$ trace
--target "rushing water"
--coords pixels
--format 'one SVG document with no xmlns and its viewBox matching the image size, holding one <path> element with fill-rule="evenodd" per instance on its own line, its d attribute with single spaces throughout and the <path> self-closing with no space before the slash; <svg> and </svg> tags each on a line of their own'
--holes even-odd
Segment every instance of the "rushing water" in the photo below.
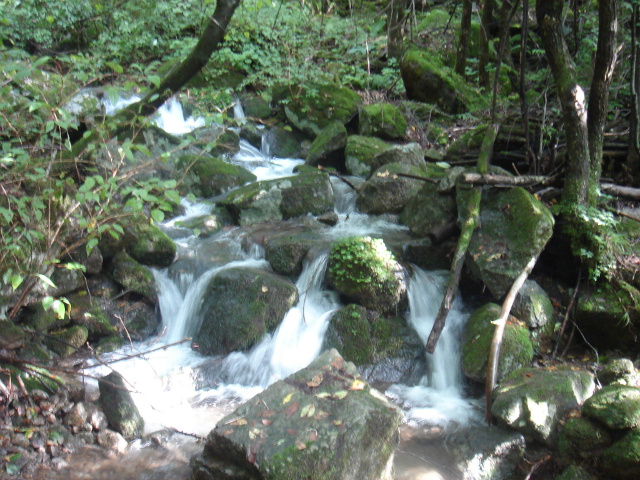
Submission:
<svg viewBox="0 0 640 480">
<path fill-rule="evenodd" d="M 153 270 L 159 290 L 159 303 L 163 327 L 160 336 L 141 344 L 133 344 L 111 355 L 112 360 L 153 350 L 147 354 L 111 365 L 122 373 L 135 391 L 134 398 L 145 419 L 147 433 L 168 426 L 182 432 L 205 435 L 226 412 L 274 382 L 306 366 L 320 353 L 330 316 L 340 305 L 337 295 L 322 285 L 329 253 L 318 252 L 306 262 L 296 284 L 300 300 L 285 316 L 278 328 L 247 352 L 234 352 L 225 358 L 205 359 L 191 349 L 189 342 L 180 342 L 193 336 L 199 328 L 202 297 L 209 281 L 222 270 L 234 267 L 269 268 L 261 248 L 254 248 L 248 252 L 243 249 L 237 231 L 219 233 L 207 239 L 198 239 L 187 230 L 176 227 L 177 222 L 212 212 L 212 204 L 185 202 L 183 215 L 165 223 L 163 228 L 173 229 L 180 259 L 199 258 L 200 250 L 217 253 L 204 267 Z M 459 338 L 466 316 L 461 305 L 457 302 L 451 312 L 435 353 L 427 356 L 428 371 L 417 385 L 392 385 L 386 394 L 404 408 L 409 425 L 427 425 L 445 427 L 472 422 L 476 416 L 473 402 L 464 397 Z M 446 272 L 429 272 L 413 267 L 408 289 L 409 303 L 407 319 L 425 343 L 428 336 L 443 295 Z M 333 184 L 339 223 L 322 233 L 329 240 L 350 235 L 382 235 L 407 229 L 382 216 L 373 218 L 356 211 L 354 190 L 335 178 Z M 261 152 L 242 140 L 240 151 L 231 161 L 251 170 L 260 180 L 294 175 L 293 168 L 304 161 L 297 159 L 272 159 L 265 148 Z M 158 125 L 174 125 L 174 131 L 191 128 L 196 120 L 183 118 L 181 109 L 177 117 Z M 211 361 L 215 362 L 214 375 L 207 379 L 205 388 L 195 380 L 201 367 Z M 95 367 L 100 374 L 109 372 L 102 367 Z M 431 479 L 446 478 L 435 472 Z"/>
</svg>

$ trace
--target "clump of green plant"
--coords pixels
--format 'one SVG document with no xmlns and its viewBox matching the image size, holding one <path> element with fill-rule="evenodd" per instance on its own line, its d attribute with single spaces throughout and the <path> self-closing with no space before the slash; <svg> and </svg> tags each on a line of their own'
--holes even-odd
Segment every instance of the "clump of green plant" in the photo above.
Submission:
<svg viewBox="0 0 640 480">
<path fill-rule="evenodd" d="M 384 243 L 382 239 L 375 239 L 368 237 L 348 237 L 338 241 L 333 245 L 330 254 L 329 274 L 335 284 L 351 283 L 360 284 L 383 283 L 395 280 L 393 265 L 395 259 Z"/>
</svg>

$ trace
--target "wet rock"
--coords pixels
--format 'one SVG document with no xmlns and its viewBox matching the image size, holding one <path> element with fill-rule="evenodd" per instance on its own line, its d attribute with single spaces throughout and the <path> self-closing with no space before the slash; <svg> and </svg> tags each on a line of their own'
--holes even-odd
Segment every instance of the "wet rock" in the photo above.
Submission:
<svg viewBox="0 0 640 480">
<path fill-rule="evenodd" d="M 72 427 L 80 427 L 85 424 L 88 416 L 87 404 L 81 402 L 75 404 L 72 409 L 68 412 L 65 418 L 65 423 Z"/>
<path fill-rule="evenodd" d="M 258 94 L 248 93 L 245 92 L 240 96 L 243 109 L 246 117 L 250 119 L 265 120 L 269 118 L 273 115 L 273 111 L 268 102 Z"/>
<path fill-rule="evenodd" d="M 212 123 L 211 125 L 200 128 L 193 132 L 201 148 L 208 154 L 213 157 L 220 156 L 234 156 L 240 149 L 239 145 L 240 139 L 239 135 L 233 130 Z M 176 166 L 180 169 L 180 165 Z"/>
<path fill-rule="evenodd" d="M 133 257 L 124 252 L 119 252 L 113 259 L 109 269 L 109 273 L 112 279 L 126 289 L 144 296 L 153 301 L 157 300 L 157 294 L 155 280 L 150 270 L 136 261 Z"/>
<path fill-rule="evenodd" d="M 312 166 L 334 167 L 342 172 L 345 168 L 345 155 L 344 151 L 347 143 L 347 139 L 348 135 L 345 126 L 340 122 L 332 122 L 320 132 L 311 145 L 305 163 Z"/>
<path fill-rule="evenodd" d="M 623 479 L 636 479 L 640 477 L 640 430 L 635 429 L 628 432 L 621 438 L 603 452 L 602 457 L 602 467 L 606 473 L 610 478 Z"/>
<path fill-rule="evenodd" d="M 63 263 L 70 262 L 79 263 L 85 267 L 84 274 L 96 275 L 101 272 L 103 264 L 103 257 L 98 247 L 96 245 L 88 254 L 85 247 L 84 247 L 79 248 L 67 255 L 62 260 Z"/>
<path fill-rule="evenodd" d="M 296 277 L 301 273 L 303 261 L 307 254 L 310 247 L 308 243 L 301 243 L 299 237 L 294 235 L 288 236 L 275 236 L 268 239 L 265 243 L 265 258 L 276 273 L 290 277 Z"/>
<path fill-rule="evenodd" d="M 305 155 L 306 143 L 308 140 L 308 136 L 298 130 L 293 130 L 280 125 L 277 125 L 268 129 L 264 134 L 264 143 L 269 146 L 265 154 L 270 157 L 287 158 L 303 158 Z"/>
<path fill-rule="evenodd" d="M 385 165 L 376 170 L 360 189 L 357 198 L 357 207 L 361 212 L 370 214 L 399 213 L 410 199 L 419 192 L 423 185 L 422 181 L 402 176 L 402 173 L 417 176 L 427 176 L 426 169 L 410 165 L 396 163 Z"/>
<path fill-rule="evenodd" d="M 210 280 L 204 295 L 204 301 L 201 309 L 203 317 L 201 326 L 194 339 L 201 353 L 207 355 L 226 354 L 235 350 L 248 348 L 262 339 L 264 335 L 277 327 L 286 313 L 298 300 L 298 293 L 294 284 L 287 280 L 274 274 L 260 270 L 245 268 L 233 268 L 223 270 Z"/>
<path fill-rule="evenodd" d="M 381 152 L 376 154 L 369 162 L 372 172 L 388 164 L 400 164 L 411 165 L 423 169 L 427 168 L 428 170 L 425 176 L 437 175 L 437 172 L 442 169 L 432 164 L 428 165 L 425 161 L 423 151 L 419 144 L 415 143 L 409 143 L 400 145 L 391 145 L 386 149 Z"/>
<path fill-rule="evenodd" d="M 266 479 L 274 480 L 308 478 L 332 480 L 392 480 L 393 455 L 399 440 L 398 430 L 402 417 L 401 411 L 389 403 L 383 395 L 371 388 L 362 379 L 353 365 L 344 361 L 334 349 L 321 355 L 306 368 L 271 386 L 222 420 L 208 436 L 203 452 L 192 459 L 192 480 L 208 480 L 224 478 Z"/>
<path fill-rule="evenodd" d="M 86 421 L 91 425 L 92 429 L 97 431 L 105 429 L 108 425 L 108 421 L 105 413 L 101 410 L 94 404 L 87 404 L 86 407 L 87 416 L 86 417 Z"/>
<path fill-rule="evenodd" d="M 622 358 L 618 359 L 612 359 L 605 364 L 603 370 L 598 375 L 599 380 L 603 385 L 616 384 L 632 386 L 640 386 L 640 374 L 636 369 L 633 362 L 629 359 Z"/>
<path fill-rule="evenodd" d="M 355 135 L 348 137 L 345 149 L 345 167 L 348 173 L 352 175 L 368 178 L 375 169 L 373 159 L 379 154 L 392 147 L 381 139 L 374 137 L 370 137 Z"/>
<path fill-rule="evenodd" d="M 186 173 L 185 174 L 179 186 L 179 191 L 182 195 L 186 195 L 190 193 L 197 197 L 208 198 L 219 195 L 234 188 L 256 180 L 256 176 L 247 170 L 239 166 L 231 164 L 219 158 L 207 156 L 189 155 L 184 155 L 179 158 L 177 162 L 177 167 Z"/>
<path fill-rule="evenodd" d="M 487 427 L 472 427 L 453 434 L 447 440 L 448 448 L 456 460 L 456 465 L 463 474 L 464 480 L 492 480 L 500 478 L 510 478 L 514 473 L 524 454 L 526 444 L 524 436 L 517 432 L 509 431 L 493 426 Z"/>
<path fill-rule="evenodd" d="M 317 220 L 322 223 L 330 226 L 334 226 L 338 223 L 339 219 L 338 215 L 334 212 L 327 212 L 317 217 Z"/>
<path fill-rule="evenodd" d="M 368 237 L 348 237 L 337 241 L 332 244 L 326 276 L 329 285 L 349 300 L 372 310 L 383 313 L 391 311 L 397 307 L 406 296 L 407 287 L 403 268 L 395 259 L 382 240 Z"/>
<path fill-rule="evenodd" d="M 612 384 L 605 387 L 595 393 L 585 402 L 582 410 L 583 414 L 602 423 L 612 429 L 619 429 L 636 428 L 640 427 L 640 388 L 623 385 Z"/>
<path fill-rule="evenodd" d="M 143 430 L 144 422 L 128 390 L 125 382 L 122 376 L 115 371 L 99 380 L 100 400 L 100 404 L 108 420 L 109 426 L 121 434 L 125 439 L 132 439 L 140 436 Z M 99 435 L 109 431 L 107 430 L 102 430 Z M 100 435 L 97 442 L 100 443 Z"/>
<path fill-rule="evenodd" d="M 45 341 L 45 344 L 52 350 L 62 357 L 71 355 L 84 346 L 88 338 L 88 331 L 86 327 L 77 325 L 64 329 L 55 331 L 51 331 Z"/>
<path fill-rule="evenodd" d="M 498 304 L 489 303 L 475 310 L 465 324 L 462 345 L 462 365 L 465 376 L 474 382 L 484 383 L 486 378 L 490 348 L 495 328 L 492 322 L 499 318 L 501 309 Z M 528 328 L 512 316 L 508 317 L 503 337 L 498 367 L 498 381 L 501 381 L 512 372 L 522 367 L 530 367 L 533 357 L 533 349 Z"/>
<path fill-rule="evenodd" d="M 570 410 L 580 405 L 593 394 L 595 388 L 594 377 L 587 371 L 575 371 L 568 367 L 557 367 L 557 369 L 523 368 L 514 372 L 503 381 L 493 392 L 492 414 L 498 419 L 498 423 L 516 429 L 527 437 L 554 446 L 558 436 L 558 425 L 561 418 Z"/>
<path fill-rule="evenodd" d="M 97 435 L 97 443 L 102 447 L 108 450 L 118 453 L 124 453 L 128 446 L 127 440 L 119 433 L 108 429 L 100 431 Z"/>
<path fill-rule="evenodd" d="M 376 103 L 366 105 L 360 110 L 359 125 L 359 134 L 366 136 L 375 136 L 390 140 L 399 139 L 404 137 L 407 126 L 406 120 L 398 108 L 392 104 L 388 103 Z"/>
<path fill-rule="evenodd" d="M 503 190 L 493 188 L 483 194 L 478 225 L 473 234 L 469 246 L 466 264 L 477 278 L 483 282 L 496 299 L 500 298 L 504 295 L 532 257 L 539 255 L 552 235 L 554 223 L 554 219 L 548 208 L 524 189 L 519 187 Z M 466 208 L 467 195 L 464 190 L 458 188 L 457 199 L 459 212 Z"/>
<path fill-rule="evenodd" d="M 512 313 L 520 320 L 526 323 L 529 328 L 541 328 L 554 318 L 554 309 L 550 299 L 546 292 L 533 280 L 526 280 L 515 299 L 512 309 Z"/>
<path fill-rule="evenodd" d="M 453 195 L 439 192 L 437 185 L 429 183 L 425 183 L 415 195 L 410 198 L 405 204 L 400 216 L 400 221 L 409 227 L 413 233 L 419 236 L 426 236 L 433 231 L 457 220 L 457 206 Z"/>
<path fill-rule="evenodd" d="M 560 458 L 568 463 L 580 459 L 584 461 L 589 461 L 603 449 L 612 444 L 612 438 L 607 429 L 600 424 L 583 417 L 578 417 L 574 418 L 569 418 L 560 429 L 558 440 L 558 450 Z"/>
</svg>

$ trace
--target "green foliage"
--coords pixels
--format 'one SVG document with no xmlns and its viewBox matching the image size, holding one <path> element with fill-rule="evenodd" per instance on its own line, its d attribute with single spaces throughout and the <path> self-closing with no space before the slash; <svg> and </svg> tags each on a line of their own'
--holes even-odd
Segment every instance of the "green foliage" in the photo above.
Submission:
<svg viewBox="0 0 640 480">
<path fill-rule="evenodd" d="M 336 283 L 349 283 L 364 284 L 392 282 L 396 279 L 393 270 L 390 266 L 394 261 L 394 257 L 387 249 L 382 239 L 374 239 L 370 237 L 347 237 L 336 242 L 332 247 L 330 254 L 331 261 L 329 267 L 329 273 Z"/>
</svg>

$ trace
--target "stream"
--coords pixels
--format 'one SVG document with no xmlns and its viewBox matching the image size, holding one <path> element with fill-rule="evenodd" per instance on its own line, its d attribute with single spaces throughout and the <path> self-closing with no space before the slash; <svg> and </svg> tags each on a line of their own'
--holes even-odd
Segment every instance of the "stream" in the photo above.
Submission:
<svg viewBox="0 0 640 480">
<path fill-rule="evenodd" d="M 247 352 L 235 352 L 223 358 L 205 358 L 192 348 L 189 342 L 175 343 L 194 336 L 199 327 L 202 297 L 209 280 L 225 269 L 241 266 L 269 270 L 263 249 L 255 244 L 247 248 L 246 233 L 241 227 L 225 229 L 207 238 L 198 238 L 178 223 L 211 212 L 212 204 L 182 201 L 182 215 L 165 222 L 162 227 L 178 245 L 178 261 L 166 269 L 152 270 L 158 286 L 162 333 L 142 343 L 134 343 L 104 358 L 112 361 L 151 350 L 148 354 L 111 364 L 112 368 L 120 372 L 134 391 L 133 397 L 145 421 L 145 439 L 133 442 L 126 454 L 115 457 L 96 447 L 87 447 L 69 458 L 70 467 L 60 472 L 49 472 L 48 479 L 84 479 L 179 480 L 189 478 L 189 457 L 203 448 L 200 438 L 206 436 L 218 420 L 273 383 L 306 366 L 321 353 L 330 317 L 341 305 L 337 294 L 322 285 L 329 251 L 311 251 L 296 282 L 300 300 L 285 316 L 278 328 Z M 467 316 L 462 302 L 456 302 L 451 312 L 435 353 L 426 357 L 427 372 L 413 385 L 393 384 L 384 393 L 405 411 L 405 423 L 401 429 L 401 442 L 395 457 L 395 480 L 458 480 L 463 475 L 456 470 L 444 443 L 447 434 L 457 428 L 477 423 L 481 416 L 478 401 L 466 397 L 460 361 L 460 335 Z M 405 234 L 409 231 L 385 217 L 367 216 L 356 211 L 354 192 L 335 177 L 332 181 L 339 221 L 336 225 L 323 231 L 327 241 L 353 235 L 379 236 Z M 404 316 L 425 343 L 429 334 L 444 292 L 448 272 L 429 272 L 413 266 L 408 288 L 409 308 Z M 259 150 L 241 140 L 241 149 L 230 161 L 245 167 L 261 180 L 289 176 L 304 160 L 270 158 L 268 142 Z M 184 133 L 202 124 L 200 119 L 184 118 L 180 104 L 174 100 L 159 113 L 157 124 L 171 133 Z M 98 376 L 110 373 L 104 366 L 96 365 L 85 372 Z M 241 108 L 236 108 L 236 117 L 242 118 Z M 97 388 L 97 382 L 89 382 L 89 388 Z M 110 108 L 122 108 L 126 101 Z"/>
</svg>

